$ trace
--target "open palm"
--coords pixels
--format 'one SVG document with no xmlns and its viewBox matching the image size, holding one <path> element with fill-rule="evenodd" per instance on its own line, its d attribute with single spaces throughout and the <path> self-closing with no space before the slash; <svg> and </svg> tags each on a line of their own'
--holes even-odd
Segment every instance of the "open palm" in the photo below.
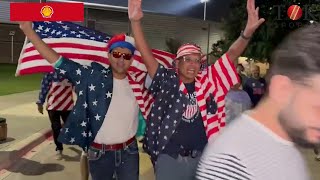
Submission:
<svg viewBox="0 0 320 180">
<path fill-rule="evenodd" d="M 265 20 L 264 18 L 260 18 L 259 15 L 259 7 L 256 8 L 255 5 L 255 0 L 248 0 L 247 3 L 247 8 L 248 18 L 246 28 L 246 30 L 250 32 L 251 33 L 253 33 Z"/>
<path fill-rule="evenodd" d="M 133 21 L 138 21 L 142 19 L 143 15 L 142 9 L 141 6 L 142 0 L 128 0 L 128 15 L 130 20 Z"/>
<path fill-rule="evenodd" d="M 19 22 L 19 25 L 20 29 L 24 30 L 31 29 L 32 29 L 32 22 L 28 21 L 21 21 L 23 22 Z"/>
</svg>

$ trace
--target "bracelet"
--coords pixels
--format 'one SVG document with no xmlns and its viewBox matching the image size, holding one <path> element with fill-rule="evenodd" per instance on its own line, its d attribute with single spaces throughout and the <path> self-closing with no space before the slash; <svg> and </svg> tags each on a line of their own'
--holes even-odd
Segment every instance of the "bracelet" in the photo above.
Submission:
<svg viewBox="0 0 320 180">
<path fill-rule="evenodd" d="M 247 37 L 244 35 L 244 31 L 242 30 L 240 35 L 243 39 L 248 40 L 252 39 L 250 38 L 252 37 Z"/>
</svg>

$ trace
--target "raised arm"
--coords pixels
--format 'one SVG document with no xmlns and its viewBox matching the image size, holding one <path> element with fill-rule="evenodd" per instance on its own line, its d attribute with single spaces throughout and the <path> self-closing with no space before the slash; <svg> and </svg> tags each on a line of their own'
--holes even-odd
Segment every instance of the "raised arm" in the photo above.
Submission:
<svg viewBox="0 0 320 180">
<path fill-rule="evenodd" d="M 20 26 L 20 28 L 35 47 L 37 51 L 41 54 L 42 57 L 52 64 L 56 62 L 59 58 L 59 54 L 56 52 L 45 43 L 32 28 L 32 22 L 19 22 Z"/>
<path fill-rule="evenodd" d="M 141 7 L 141 0 L 128 0 L 128 12 L 129 18 L 131 22 L 131 25 L 137 48 L 140 52 L 149 74 L 151 78 L 153 78 L 156 72 L 159 65 L 157 61 L 153 56 L 152 52 L 148 44 L 145 39 L 141 23 L 141 20 L 143 16 L 143 13 Z"/>
<path fill-rule="evenodd" d="M 247 46 L 249 42 L 250 38 L 256 30 L 265 20 L 264 18 L 259 18 L 259 7 L 256 8 L 255 5 L 255 0 L 247 0 L 247 9 L 248 17 L 246 26 L 242 33 L 242 34 L 230 47 L 227 53 L 228 53 L 230 60 L 235 63 L 240 55 L 243 53 Z"/>
</svg>

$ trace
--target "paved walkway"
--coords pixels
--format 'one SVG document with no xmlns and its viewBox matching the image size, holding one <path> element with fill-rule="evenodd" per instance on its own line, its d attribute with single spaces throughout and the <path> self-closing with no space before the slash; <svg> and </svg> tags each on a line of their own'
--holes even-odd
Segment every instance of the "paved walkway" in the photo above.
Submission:
<svg viewBox="0 0 320 180">
<path fill-rule="evenodd" d="M 79 160 L 81 151 L 77 147 L 67 146 L 65 149 L 65 158 L 61 162 L 54 159 L 55 152 L 52 140 L 46 140 L 23 157 L 18 159 L 19 161 L 12 167 L 0 171 L 0 180 L 42 180 L 44 179 L 49 180 L 58 179 L 62 180 L 75 179 L 80 179 L 79 166 Z M 18 146 L 25 145 L 34 137 L 42 131 L 50 128 L 50 124 L 47 115 L 42 115 L 37 112 L 37 108 L 35 104 L 38 95 L 37 91 L 23 93 L 5 96 L 0 96 L 0 116 L 7 119 L 8 129 L 8 140 L 0 143 L 0 163 L 9 156 L 11 156 Z M 141 180 L 154 180 L 153 170 L 147 155 L 141 152 L 140 161 L 140 168 Z M 312 150 L 302 150 L 303 154 L 304 154 L 314 180 L 320 180 L 320 162 L 314 160 L 314 155 Z"/>
<path fill-rule="evenodd" d="M 51 180 L 66 180 L 70 179 L 79 180 L 80 178 L 80 167 L 79 162 L 81 151 L 79 148 L 71 146 L 67 146 L 64 151 L 64 155 L 62 160 L 55 160 L 54 144 L 51 139 L 43 143 L 37 147 L 30 153 L 20 159 L 20 162 L 13 167 L 4 171 L 0 172 L 0 180 L 44 180 L 42 179 Z M 151 163 L 146 154 L 140 152 L 140 180 L 154 180 L 153 171 Z"/>
<path fill-rule="evenodd" d="M 23 140 L 42 130 L 50 128 L 50 123 L 47 114 L 41 115 L 43 114 L 38 113 L 36 103 L 38 95 L 38 91 L 32 91 L 30 92 L 22 93 L 4 96 L 0 96 L 0 117 L 6 118 L 7 122 L 8 134 L 8 140 L 0 142 L 0 152 L 11 147 Z M 0 163 L 1 161 L 1 153 L 0 155 Z"/>
<path fill-rule="evenodd" d="M 54 180 L 58 179 L 63 180 L 73 179 L 77 180 L 80 179 L 80 170 L 79 162 L 81 151 L 79 148 L 72 146 L 66 146 L 64 153 L 64 159 L 59 161 L 54 158 L 55 154 L 54 147 L 52 140 L 47 140 L 34 149 L 28 154 L 22 158 L 21 158 L 19 163 L 14 167 L 1 172 L 0 173 L 0 180 L 44 180 L 42 179 L 50 180 Z M 149 159 L 147 155 L 143 153 L 140 153 L 140 180 L 154 180 L 153 170 Z M 320 180 L 320 162 L 314 160 L 314 155 L 312 150 L 303 150 L 303 154 L 305 155 L 306 159 L 311 171 L 313 180 Z"/>
</svg>

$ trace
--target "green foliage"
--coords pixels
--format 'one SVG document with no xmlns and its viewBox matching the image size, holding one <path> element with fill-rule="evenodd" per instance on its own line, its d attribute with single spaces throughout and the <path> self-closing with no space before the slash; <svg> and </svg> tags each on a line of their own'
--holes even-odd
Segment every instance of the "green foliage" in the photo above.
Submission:
<svg viewBox="0 0 320 180">
<path fill-rule="evenodd" d="M 251 40 L 249 45 L 243 55 L 244 56 L 255 59 L 255 60 L 264 62 L 270 60 L 270 57 L 273 51 L 282 40 L 291 32 L 305 25 L 310 24 L 310 20 L 316 23 L 320 21 L 320 2 L 317 0 L 302 0 L 298 1 L 294 0 L 267 0 L 269 1 L 261 0 L 256 0 L 256 5 L 260 8 L 259 12 L 260 16 L 266 19 L 266 21 L 255 33 Z M 225 38 L 212 45 L 212 54 L 219 56 L 221 53 L 216 49 L 221 49 L 222 53 L 226 51 L 234 41 L 238 38 L 241 31 L 245 28 L 247 17 L 246 4 L 247 0 L 235 0 L 230 7 L 230 13 L 228 17 L 222 21 L 225 34 Z M 299 5 L 303 10 L 303 16 L 298 20 L 292 21 L 287 15 L 287 9 L 293 4 Z"/>
<path fill-rule="evenodd" d="M 40 89 L 41 84 L 41 80 L 43 76 L 42 74 L 38 74 L 32 75 L 23 76 L 15 77 L 15 73 L 17 65 L 13 64 L 0 64 L 0 96 L 5 95 L 11 94 L 18 93 Z"/>
</svg>

